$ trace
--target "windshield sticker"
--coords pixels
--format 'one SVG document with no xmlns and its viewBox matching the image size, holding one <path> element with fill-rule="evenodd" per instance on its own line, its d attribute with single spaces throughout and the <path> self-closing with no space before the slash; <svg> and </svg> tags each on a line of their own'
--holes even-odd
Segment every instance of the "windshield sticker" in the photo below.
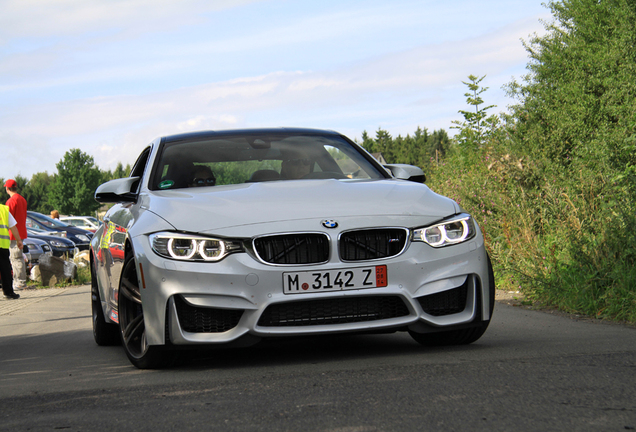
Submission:
<svg viewBox="0 0 636 432">
<path fill-rule="evenodd" d="M 159 188 L 162 189 L 164 189 L 172 187 L 174 185 L 174 181 L 170 180 L 164 180 L 159 184 Z"/>
</svg>

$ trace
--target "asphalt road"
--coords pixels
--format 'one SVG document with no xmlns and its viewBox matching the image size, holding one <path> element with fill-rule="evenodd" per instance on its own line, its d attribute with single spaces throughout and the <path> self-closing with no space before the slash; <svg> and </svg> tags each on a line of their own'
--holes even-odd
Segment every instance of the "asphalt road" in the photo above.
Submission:
<svg viewBox="0 0 636 432">
<path fill-rule="evenodd" d="M 295 340 L 279 340 L 244 349 L 189 352 L 176 368 L 156 371 L 140 371 L 131 366 L 120 347 L 98 347 L 92 340 L 89 287 L 28 292 L 18 301 L 0 301 L 0 431 L 154 431 L 173 430 L 366 432 L 371 431 L 615 431 L 636 430 L 636 330 L 627 326 L 600 324 L 595 322 L 497 304 L 493 321 L 484 337 L 470 346 L 423 349 L 404 333 Z"/>
</svg>

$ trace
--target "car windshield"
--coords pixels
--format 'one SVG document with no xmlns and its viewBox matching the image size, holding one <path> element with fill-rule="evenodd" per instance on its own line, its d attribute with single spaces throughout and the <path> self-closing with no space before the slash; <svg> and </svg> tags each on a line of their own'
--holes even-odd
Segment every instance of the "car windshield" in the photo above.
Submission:
<svg viewBox="0 0 636 432">
<path fill-rule="evenodd" d="M 50 228 L 69 227 L 69 225 L 59 220 L 54 219 L 42 214 L 29 214 L 28 216 L 40 223 Z"/>
<path fill-rule="evenodd" d="M 265 181 L 307 179 L 335 179 L 350 180 L 386 178 L 388 175 L 380 170 L 363 152 L 339 135 L 265 133 L 222 136 L 203 139 L 193 139 L 189 141 L 179 141 L 165 144 L 155 166 L 153 180 L 150 185 L 150 189 L 157 190 L 204 186 L 227 185 Z"/>
</svg>

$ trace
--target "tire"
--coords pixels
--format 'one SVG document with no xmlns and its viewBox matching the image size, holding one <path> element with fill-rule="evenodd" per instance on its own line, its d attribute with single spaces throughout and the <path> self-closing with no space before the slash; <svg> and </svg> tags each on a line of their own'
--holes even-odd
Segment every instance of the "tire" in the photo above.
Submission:
<svg viewBox="0 0 636 432">
<path fill-rule="evenodd" d="M 125 258 L 119 288 L 118 307 L 121 341 L 127 356 L 132 364 L 140 369 L 153 369 L 171 366 L 175 359 L 175 352 L 163 346 L 152 346 L 147 344 L 141 294 L 139 288 L 135 261 L 132 253 L 128 253 Z"/>
<path fill-rule="evenodd" d="M 121 340 L 118 327 L 117 325 L 106 322 L 102 307 L 94 265 L 94 262 L 91 266 L 91 300 L 92 312 L 93 334 L 95 342 L 100 346 L 109 346 L 118 345 Z"/>
<path fill-rule="evenodd" d="M 490 319 L 486 321 L 481 321 L 481 313 L 475 319 L 479 320 L 479 324 L 473 327 L 462 329 L 438 332 L 434 333 L 419 333 L 409 330 L 410 336 L 421 345 L 426 346 L 437 346 L 460 345 L 470 344 L 478 340 L 484 334 L 488 327 L 494 310 L 495 298 L 495 285 L 493 268 L 489 256 L 488 259 L 489 291 Z"/>
</svg>

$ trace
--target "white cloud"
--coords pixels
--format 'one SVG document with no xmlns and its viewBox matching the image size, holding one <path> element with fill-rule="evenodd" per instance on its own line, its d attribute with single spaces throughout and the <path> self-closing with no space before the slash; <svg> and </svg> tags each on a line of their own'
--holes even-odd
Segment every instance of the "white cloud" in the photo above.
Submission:
<svg viewBox="0 0 636 432">
<path fill-rule="evenodd" d="M 0 3 L 3 12 L 0 16 L 0 42 L 22 37 L 31 38 L 55 36 L 59 37 L 96 33 L 115 28 L 119 33 L 138 34 L 146 31 L 169 30 L 187 23 L 191 24 L 200 20 L 204 14 L 245 5 L 259 0 L 216 0 L 212 1 L 202 0 L 79 0 L 5 0 Z"/>
<path fill-rule="evenodd" d="M 199 115 L 177 124 L 176 129 L 180 132 L 188 132 L 197 130 L 226 129 L 235 125 L 240 121 L 235 115 L 221 114 L 219 115 L 215 115 L 209 116 Z"/>
</svg>

